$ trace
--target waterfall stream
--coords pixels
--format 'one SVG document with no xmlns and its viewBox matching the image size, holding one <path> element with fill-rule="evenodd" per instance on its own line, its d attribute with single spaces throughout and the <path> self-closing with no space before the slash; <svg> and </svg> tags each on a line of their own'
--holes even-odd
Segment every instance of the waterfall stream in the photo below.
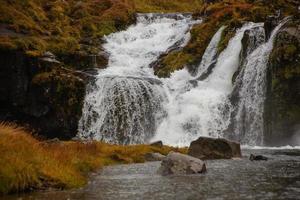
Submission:
<svg viewBox="0 0 300 200">
<path fill-rule="evenodd" d="M 235 108 L 237 110 L 234 114 L 233 128 L 232 132 L 235 136 L 232 138 L 248 145 L 263 145 L 264 137 L 264 105 L 266 96 L 266 80 L 267 82 L 266 73 L 269 56 L 273 48 L 273 44 L 276 34 L 288 19 L 285 19 L 274 29 L 268 41 L 264 42 L 264 29 L 262 28 L 252 31 L 252 41 L 250 36 L 249 45 L 245 62 L 243 63 L 241 72 L 239 73 L 238 80 L 235 87 L 237 88 L 238 92 L 237 98 L 239 99 Z"/>
<path fill-rule="evenodd" d="M 199 22 L 192 19 L 191 15 L 173 14 L 166 15 L 154 14 L 140 14 L 137 18 L 137 24 L 130 27 L 125 31 L 112 34 L 104 38 L 106 42 L 103 46 L 104 50 L 110 54 L 108 68 L 100 71 L 96 77 L 96 81 L 91 83 L 88 87 L 83 110 L 83 115 L 79 123 L 79 137 L 86 139 L 94 139 L 112 143 L 130 144 L 147 142 L 154 136 L 157 126 L 165 113 L 163 107 L 163 103 L 166 98 L 163 83 L 154 74 L 153 70 L 149 66 L 152 62 L 156 61 L 161 54 L 166 52 L 171 48 L 184 46 L 190 38 L 189 31 L 193 24 Z"/>
<path fill-rule="evenodd" d="M 200 136 L 219 137 L 229 137 L 238 140 L 244 144 L 255 145 L 263 143 L 263 121 L 262 117 L 265 88 L 265 74 L 268 58 L 272 48 L 274 38 L 281 26 L 276 27 L 267 43 L 261 36 L 264 31 L 261 23 L 245 23 L 241 28 L 237 29 L 234 37 L 230 40 L 226 49 L 218 55 L 217 50 L 225 26 L 220 28 L 215 34 L 207 48 L 198 69 L 198 73 L 195 78 L 185 69 L 174 72 L 170 78 L 159 78 L 155 76 L 150 64 L 157 60 L 161 54 L 165 53 L 172 49 L 180 48 L 187 44 L 190 38 L 189 31 L 194 24 L 202 22 L 191 19 L 191 15 L 185 14 L 140 14 L 137 18 L 137 23 L 126 30 L 106 36 L 103 48 L 109 55 L 109 63 L 107 68 L 99 71 L 95 81 L 91 82 L 88 87 L 83 110 L 83 114 L 79 124 L 79 137 L 83 139 L 94 139 L 112 143 L 127 144 L 145 143 L 161 139 L 166 144 L 180 146 L 185 146 Z M 242 42 L 245 32 L 249 33 L 250 40 L 246 53 L 242 51 Z M 234 84 L 232 78 L 236 71 L 240 71 Z M 233 93 L 237 95 L 237 100 L 233 103 L 232 98 Z M 230 134 L 227 135 L 228 127 L 232 127 Z M 241 62 L 241 56 L 243 52 L 246 56 Z"/>
<path fill-rule="evenodd" d="M 153 140 L 161 140 L 168 144 L 184 146 L 189 144 L 192 140 L 196 139 L 200 136 L 221 137 L 223 132 L 228 126 L 230 121 L 231 105 L 228 96 L 232 90 L 232 77 L 239 64 L 239 57 L 242 46 L 241 41 L 246 30 L 249 30 L 258 26 L 258 24 L 252 23 L 247 23 L 242 28 L 238 29 L 235 36 L 230 40 L 227 48 L 220 54 L 210 75 L 205 79 L 198 82 L 196 87 L 189 86 L 189 80 L 194 79 L 185 69 L 174 73 L 170 79 L 165 81 L 170 88 L 169 101 L 166 106 L 168 115 L 161 123 Z M 217 44 L 219 43 L 220 37 L 213 37 L 218 39 L 211 43 L 208 47 L 204 55 L 206 55 L 208 51 L 213 53 L 214 55 L 217 50 Z M 212 61 L 207 63 L 209 66 Z M 219 30 L 216 35 L 220 34 Z"/>
</svg>

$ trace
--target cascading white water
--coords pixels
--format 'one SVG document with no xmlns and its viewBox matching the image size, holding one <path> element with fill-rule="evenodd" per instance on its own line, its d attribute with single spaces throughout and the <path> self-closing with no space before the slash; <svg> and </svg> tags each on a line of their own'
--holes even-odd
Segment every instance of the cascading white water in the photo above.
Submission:
<svg viewBox="0 0 300 200">
<path fill-rule="evenodd" d="M 106 42 L 103 46 L 104 50 L 109 54 L 109 61 L 108 68 L 99 72 L 95 82 L 90 84 L 88 88 L 83 111 L 83 115 L 79 123 L 79 132 L 78 136 L 81 138 L 102 140 L 106 142 L 126 144 L 141 143 L 145 143 L 155 134 L 156 126 L 164 113 L 161 102 L 165 99 L 164 91 L 160 81 L 154 75 L 153 70 L 148 66 L 153 62 L 158 59 L 159 55 L 167 51 L 174 46 L 179 47 L 186 44 L 190 37 L 189 31 L 192 25 L 199 22 L 194 20 L 190 15 L 172 14 L 168 15 L 150 14 L 139 14 L 137 20 L 137 24 L 130 27 L 125 31 L 114 33 L 104 38 Z"/>
<path fill-rule="evenodd" d="M 184 46 L 190 38 L 189 30 L 193 24 L 199 22 L 192 20 L 190 15 L 175 14 L 171 15 L 151 14 L 138 15 L 137 24 L 130 27 L 125 31 L 109 35 L 105 38 L 106 42 L 103 47 L 110 54 L 108 68 L 100 71 L 95 80 L 88 87 L 82 117 L 79 124 L 79 138 L 95 139 L 113 143 L 130 144 L 161 140 L 166 144 L 181 146 L 189 145 L 191 141 L 201 136 L 220 137 L 232 137 L 247 145 L 260 145 L 263 139 L 262 127 L 263 123 L 262 114 L 265 90 L 265 74 L 268 57 L 272 49 L 273 40 L 281 25 L 274 30 L 268 42 L 257 41 L 263 31 L 261 23 L 247 23 L 241 28 L 236 31 L 236 35 L 230 40 L 228 46 L 221 54 L 217 56 L 217 49 L 223 31 L 225 27 L 221 27 L 211 40 L 200 64 L 196 79 L 185 69 L 173 73 L 170 78 L 165 79 L 156 77 L 149 65 L 157 60 L 160 55 L 171 49 Z M 248 46 L 245 59 L 240 60 L 242 45 L 241 41 L 244 35 L 245 31 L 250 32 L 255 40 L 250 40 Z M 232 101 L 230 97 L 238 87 L 237 103 L 232 105 Z M 233 135 L 223 135 L 234 120 Z M 233 88 L 232 78 L 237 69 L 241 69 Z"/>
<path fill-rule="evenodd" d="M 239 100 L 236 106 L 237 110 L 235 114 L 234 121 L 234 128 L 233 130 L 234 138 L 239 141 L 243 144 L 252 145 L 263 145 L 264 138 L 264 119 L 263 115 L 264 111 L 264 106 L 266 91 L 266 77 L 267 65 L 269 58 L 269 56 L 273 48 L 274 39 L 279 30 L 283 26 L 287 19 L 286 19 L 277 26 L 273 31 L 268 41 L 264 42 L 260 45 L 254 50 L 250 48 L 247 56 L 242 70 L 239 75 L 237 83 L 238 91 L 238 98 Z M 254 33 L 259 37 L 264 32 L 261 29 Z"/>
<path fill-rule="evenodd" d="M 241 41 L 245 31 L 257 27 L 259 24 L 251 23 L 247 23 L 240 29 L 238 29 L 236 34 L 230 41 L 227 48 L 221 53 L 211 74 L 204 80 L 198 82 L 196 87 L 189 86 L 189 80 L 194 79 L 185 69 L 174 73 L 171 78 L 164 81 L 165 85 L 169 86 L 170 92 L 168 96 L 169 100 L 165 106 L 168 114 L 161 123 L 153 140 L 161 140 L 166 144 L 183 146 L 188 144 L 193 140 L 201 136 L 220 137 L 225 129 L 228 127 L 230 116 L 231 106 L 228 97 L 232 90 L 232 76 L 238 67 L 239 61 L 239 57 L 242 46 Z M 208 51 L 215 54 L 220 38 L 218 35 L 222 33 L 223 26 L 215 35 L 216 40 L 210 44 L 205 55 Z M 205 61 L 206 65 L 210 65 L 210 62 Z M 211 58 L 213 56 L 207 56 Z M 206 68 L 207 66 L 202 67 Z"/>
<path fill-rule="evenodd" d="M 212 66 L 217 60 L 217 48 L 219 43 L 221 39 L 222 33 L 226 27 L 227 26 L 222 26 L 216 33 L 211 40 L 204 53 L 200 64 L 198 68 L 197 76 L 201 76 L 203 73 L 207 73 L 207 72 L 210 67 L 214 67 Z"/>
</svg>

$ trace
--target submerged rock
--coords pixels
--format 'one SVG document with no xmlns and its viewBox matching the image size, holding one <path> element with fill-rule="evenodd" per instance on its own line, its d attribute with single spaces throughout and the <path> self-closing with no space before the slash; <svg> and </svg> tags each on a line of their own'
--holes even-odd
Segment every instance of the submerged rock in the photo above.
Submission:
<svg viewBox="0 0 300 200">
<path fill-rule="evenodd" d="M 257 155 L 251 154 L 249 160 L 254 161 L 262 161 L 262 160 L 266 161 L 269 159 L 266 157 L 261 155 Z"/>
<path fill-rule="evenodd" d="M 205 163 L 201 160 L 190 156 L 174 152 L 170 152 L 163 160 L 159 169 L 158 172 L 163 175 L 169 175 L 176 174 L 174 175 L 193 174 L 202 173 L 206 172 L 206 167 Z"/>
<path fill-rule="evenodd" d="M 196 140 L 192 142 L 190 146 L 187 154 L 200 159 L 229 159 L 235 157 L 241 157 L 241 153 L 240 144 L 236 142 L 230 141 L 225 139 L 217 138 L 213 138 L 201 137 Z"/>
<path fill-rule="evenodd" d="M 163 155 L 159 153 L 147 153 L 146 155 L 145 153 L 145 157 L 144 155 L 146 161 L 162 161 L 166 156 Z"/>
</svg>

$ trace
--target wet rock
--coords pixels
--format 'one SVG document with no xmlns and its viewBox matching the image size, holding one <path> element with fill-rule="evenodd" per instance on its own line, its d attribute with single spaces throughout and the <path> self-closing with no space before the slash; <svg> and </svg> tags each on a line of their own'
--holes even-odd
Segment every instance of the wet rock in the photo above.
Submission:
<svg viewBox="0 0 300 200">
<path fill-rule="evenodd" d="M 267 161 L 268 159 L 268 158 L 262 155 L 257 155 L 251 154 L 249 160 L 254 161 Z"/>
<path fill-rule="evenodd" d="M 174 175 L 194 174 L 202 173 L 206 172 L 206 167 L 205 163 L 201 160 L 190 156 L 178 153 L 172 152 L 170 152 L 163 160 L 159 169 L 158 172 L 163 175 L 169 175 L 176 174 Z"/>
<path fill-rule="evenodd" d="M 108 54 L 105 52 L 98 49 L 93 50 L 93 53 L 85 53 L 90 51 L 92 51 L 87 49 L 94 48 L 89 45 L 81 45 L 81 46 L 83 50 L 82 52 L 72 53 L 74 54 L 62 55 L 61 54 L 60 59 L 64 61 L 65 64 L 72 66 L 79 70 L 84 70 L 90 68 L 97 68 L 102 69 L 108 66 Z"/>
<path fill-rule="evenodd" d="M 300 119 L 300 40 L 300 17 L 298 18 L 290 19 L 281 29 L 277 35 L 274 42 L 274 46 L 269 59 L 267 75 L 267 91 L 265 107 L 265 140 L 265 144 L 269 146 L 293 145 L 297 145 L 297 135 L 299 135 Z"/>
<path fill-rule="evenodd" d="M 146 155 L 145 153 L 145 157 L 144 155 L 146 161 L 162 161 L 166 156 L 163 155 L 159 153 L 147 153 Z"/>
<path fill-rule="evenodd" d="M 159 148 L 163 147 L 163 142 L 161 141 L 157 141 L 150 144 L 150 146 L 152 146 L 159 147 Z"/>
<path fill-rule="evenodd" d="M 240 144 L 236 142 L 230 141 L 225 139 L 217 138 L 213 138 L 201 137 L 196 140 L 192 142 L 190 146 L 188 151 L 188 155 L 201 159 L 230 159 L 234 157 L 241 157 L 241 153 Z"/>
<path fill-rule="evenodd" d="M 281 12 L 282 11 L 278 10 L 276 15 L 275 16 L 271 15 L 273 16 L 268 16 L 266 19 L 265 24 L 264 22 L 265 34 L 266 40 L 268 40 L 269 39 L 271 34 L 273 30 L 278 24 L 281 18 Z"/>
<path fill-rule="evenodd" d="M 81 116 L 82 108 L 85 92 L 85 82 L 76 74 L 71 70 L 65 70 L 57 63 L 53 63 L 41 60 L 41 58 L 27 56 L 24 52 L 18 51 L 0 50 L 0 82 L 2 86 L 0 89 L 0 121 L 12 121 L 22 125 L 27 125 L 42 137 L 49 138 L 69 139 L 75 136 L 78 128 L 78 122 Z M 47 52 L 42 57 L 52 59 L 56 57 L 51 52 Z"/>
</svg>

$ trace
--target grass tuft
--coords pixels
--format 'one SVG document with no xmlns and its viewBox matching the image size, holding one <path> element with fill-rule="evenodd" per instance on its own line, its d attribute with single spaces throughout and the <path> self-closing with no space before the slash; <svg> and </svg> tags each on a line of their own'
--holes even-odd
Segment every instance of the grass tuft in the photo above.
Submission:
<svg viewBox="0 0 300 200">
<path fill-rule="evenodd" d="M 165 146 L 160 148 L 148 145 L 139 145 L 123 146 L 113 145 L 92 141 L 87 143 L 71 141 L 64 142 L 60 141 L 40 141 L 36 139 L 25 129 L 14 124 L 6 123 L 0 123 L 0 189 L 0 194 L 28 191 L 38 189 L 46 189 L 51 187 L 60 189 L 80 187 L 87 183 L 87 178 L 89 173 L 97 170 L 103 166 L 115 164 L 138 163 L 144 162 L 144 154 L 151 152 L 158 152 L 165 155 L 171 151 L 178 151 L 184 153 L 188 152 L 186 148 L 176 148 Z"/>
</svg>

